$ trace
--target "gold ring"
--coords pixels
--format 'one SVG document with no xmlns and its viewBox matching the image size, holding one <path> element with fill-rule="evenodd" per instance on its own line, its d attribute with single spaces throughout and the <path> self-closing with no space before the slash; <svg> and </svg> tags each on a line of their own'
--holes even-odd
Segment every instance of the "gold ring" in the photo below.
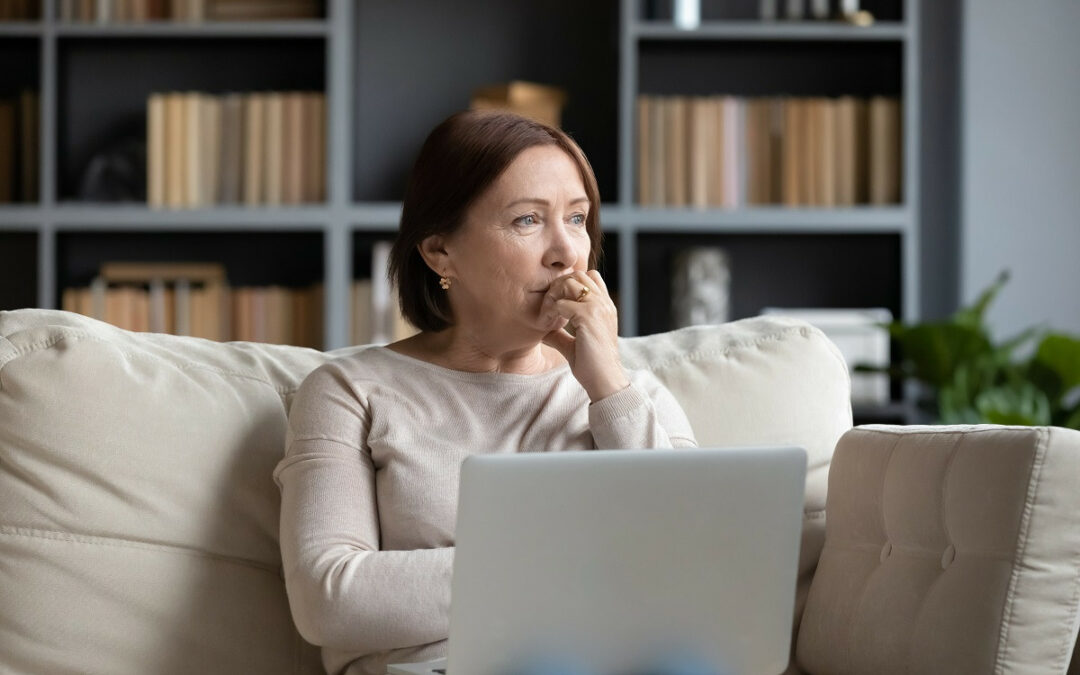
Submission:
<svg viewBox="0 0 1080 675">
<path fill-rule="evenodd" d="M 577 302 L 582 302 L 586 297 L 589 294 L 590 290 L 587 286 L 583 286 L 576 299 Z"/>
</svg>

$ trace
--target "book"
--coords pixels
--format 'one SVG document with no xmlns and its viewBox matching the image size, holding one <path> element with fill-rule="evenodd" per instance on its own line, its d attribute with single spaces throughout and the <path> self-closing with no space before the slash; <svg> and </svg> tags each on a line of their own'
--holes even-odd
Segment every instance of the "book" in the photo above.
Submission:
<svg viewBox="0 0 1080 675">
<path fill-rule="evenodd" d="M 284 135 L 282 163 L 283 173 L 283 203 L 293 205 L 303 202 L 304 158 L 304 98 L 302 93 L 294 91 L 284 93 Z"/>
<path fill-rule="evenodd" d="M 219 158 L 220 166 L 218 192 L 218 200 L 220 204 L 235 205 L 242 202 L 243 163 L 244 155 L 244 130 L 243 126 L 244 104 L 243 95 L 235 93 L 225 95 L 221 103 L 221 140 L 219 145 L 220 153 Z"/>
<path fill-rule="evenodd" d="M 265 100 L 266 112 L 264 140 L 265 144 L 264 183 L 265 194 L 263 203 L 269 205 L 279 205 L 283 203 L 283 187 L 282 183 L 283 171 L 284 135 L 285 131 L 284 116 L 285 101 L 284 96 L 281 92 L 272 92 L 267 94 Z"/>
<path fill-rule="evenodd" d="M 167 101 L 166 95 L 159 93 L 153 93 L 148 97 L 147 106 L 147 118 L 148 122 L 147 139 L 147 199 L 149 207 L 157 209 L 166 207 L 166 125 L 165 121 Z"/>
<path fill-rule="evenodd" d="M 869 201 L 873 204 L 890 204 L 899 203 L 901 196 L 901 183 L 900 179 L 901 157 L 900 103 L 898 99 L 878 96 L 869 100 L 869 131 L 870 149 L 869 154 L 870 170 Z"/>
<path fill-rule="evenodd" d="M 248 95 L 244 100 L 244 137 L 243 203 L 247 206 L 255 206 L 263 203 L 265 196 L 265 177 L 266 152 L 265 135 L 266 95 L 259 93 Z"/>
</svg>

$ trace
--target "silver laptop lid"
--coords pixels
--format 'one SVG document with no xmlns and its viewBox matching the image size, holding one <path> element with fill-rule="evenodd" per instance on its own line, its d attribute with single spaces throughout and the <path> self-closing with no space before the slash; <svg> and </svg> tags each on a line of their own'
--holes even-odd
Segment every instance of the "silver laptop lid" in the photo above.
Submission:
<svg viewBox="0 0 1080 675">
<path fill-rule="evenodd" d="M 806 471 L 806 451 L 795 447 L 600 451 L 472 456 L 463 464 L 456 534 L 448 666 L 450 675 L 506 675 L 549 664 L 557 670 L 607 675 L 640 673 L 657 663 L 698 663 L 697 673 L 778 674 L 786 668 L 789 655 Z"/>
</svg>

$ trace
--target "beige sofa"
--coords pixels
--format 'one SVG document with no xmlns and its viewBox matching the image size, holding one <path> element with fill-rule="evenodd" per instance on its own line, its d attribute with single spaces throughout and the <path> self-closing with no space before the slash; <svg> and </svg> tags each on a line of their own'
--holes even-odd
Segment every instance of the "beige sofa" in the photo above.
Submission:
<svg viewBox="0 0 1080 675">
<path fill-rule="evenodd" d="M 324 353 L 301 348 L 130 333 L 79 315 L 47 310 L 0 311 L 0 673 L 320 673 L 319 651 L 302 640 L 292 625 L 280 569 L 277 536 L 279 494 L 270 473 L 280 457 L 291 396 L 305 375 L 321 363 L 364 347 Z M 702 445 L 797 443 L 807 448 L 810 458 L 792 671 L 842 675 L 862 673 L 1064 673 L 1076 642 L 1080 591 L 1080 432 L 1053 428 L 959 427 L 862 427 L 852 430 L 848 373 L 835 347 L 816 328 L 781 318 L 762 318 L 622 341 L 625 362 L 653 370 L 683 403 Z"/>
</svg>

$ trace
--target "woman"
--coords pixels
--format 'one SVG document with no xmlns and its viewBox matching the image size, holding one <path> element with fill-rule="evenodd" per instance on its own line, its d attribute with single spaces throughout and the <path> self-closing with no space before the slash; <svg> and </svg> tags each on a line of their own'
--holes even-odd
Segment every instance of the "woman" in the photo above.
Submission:
<svg viewBox="0 0 1080 675">
<path fill-rule="evenodd" d="M 383 675 L 387 663 L 424 661 L 445 655 L 460 463 L 470 454 L 696 445 L 688 420 L 669 392 L 648 372 L 629 372 L 619 363 L 616 307 L 595 267 L 600 249 L 599 195 L 593 171 L 578 146 L 563 132 L 512 114 L 467 112 L 454 115 L 435 128 L 423 145 L 410 179 L 390 267 L 405 317 L 422 331 L 411 338 L 330 361 L 305 378 L 291 405 L 285 455 L 273 475 L 282 492 L 281 543 L 286 586 L 295 623 L 307 641 L 322 646 L 323 662 L 329 673 Z"/>
</svg>

